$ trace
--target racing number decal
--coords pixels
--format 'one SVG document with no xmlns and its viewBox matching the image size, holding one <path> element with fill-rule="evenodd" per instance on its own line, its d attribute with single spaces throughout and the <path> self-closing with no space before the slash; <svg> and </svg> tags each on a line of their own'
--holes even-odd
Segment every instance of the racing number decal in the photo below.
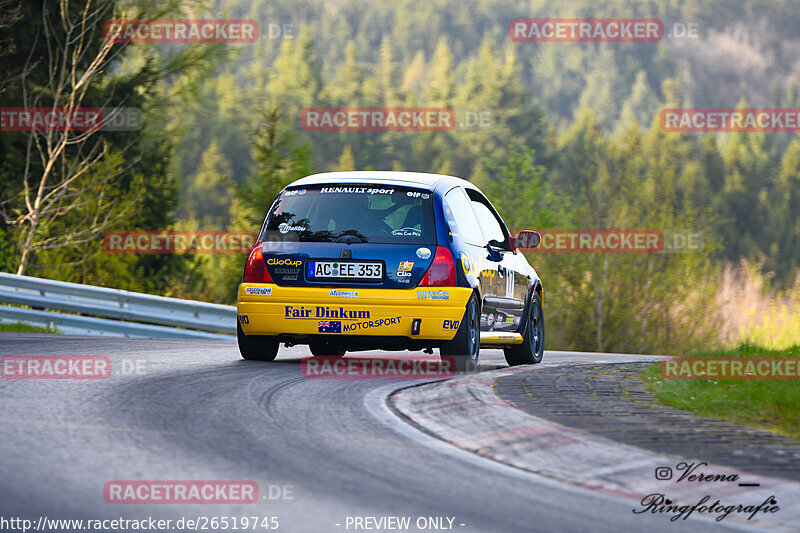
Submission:
<svg viewBox="0 0 800 533">
<path fill-rule="evenodd" d="M 506 298 L 513 298 L 514 296 L 515 273 L 511 270 L 506 268 L 505 271 L 505 279 L 506 283 L 505 294 Z"/>
</svg>

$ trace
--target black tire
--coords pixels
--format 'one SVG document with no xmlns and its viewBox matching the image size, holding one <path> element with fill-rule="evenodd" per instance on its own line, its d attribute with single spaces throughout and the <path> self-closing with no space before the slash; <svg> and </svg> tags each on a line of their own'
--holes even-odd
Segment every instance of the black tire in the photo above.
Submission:
<svg viewBox="0 0 800 533">
<path fill-rule="evenodd" d="M 258 335 L 245 335 L 241 328 L 240 324 L 237 323 L 237 337 L 239 350 L 242 358 L 246 360 L 265 361 L 273 361 L 277 356 L 279 344 L 276 338 L 272 336 Z"/>
<path fill-rule="evenodd" d="M 514 366 L 526 364 L 536 364 L 541 362 L 544 354 L 544 317 L 541 299 L 538 293 L 534 291 L 533 295 L 527 309 L 528 313 L 523 343 L 504 348 L 505 359 L 510 366 Z"/>
<path fill-rule="evenodd" d="M 317 343 L 313 343 L 309 345 L 309 349 L 313 356 L 317 357 L 326 356 L 343 357 L 345 354 L 345 349 L 328 342 L 319 342 Z"/>
<path fill-rule="evenodd" d="M 439 350 L 441 356 L 452 356 L 455 360 L 456 371 L 468 372 L 476 369 L 479 357 L 480 343 L 480 306 L 477 296 L 473 293 L 467 303 L 461 323 L 453 340 L 441 343 Z"/>
</svg>

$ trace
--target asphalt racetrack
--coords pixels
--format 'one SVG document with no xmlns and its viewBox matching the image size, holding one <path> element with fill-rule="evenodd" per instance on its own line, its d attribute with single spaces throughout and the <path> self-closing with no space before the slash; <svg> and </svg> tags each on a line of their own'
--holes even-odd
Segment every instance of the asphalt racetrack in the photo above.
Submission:
<svg viewBox="0 0 800 533">
<path fill-rule="evenodd" d="M 30 520 L 34 527 L 54 519 L 107 520 L 118 518 L 172 520 L 169 531 L 187 530 L 186 521 L 219 517 L 258 517 L 258 526 L 238 529 L 296 532 L 381 531 L 542 532 L 571 531 L 646 531 L 657 532 L 735 530 L 735 525 L 692 521 L 670 522 L 667 517 L 633 514 L 631 502 L 553 481 L 482 458 L 431 437 L 398 418 L 386 403 L 387 394 L 422 380 L 352 379 L 307 379 L 301 375 L 299 359 L 308 355 L 305 347 L 282 348 L 274 363 L 243 362 L 233 341 L 146 340 L 11 333 L 0 333 L 0 356 L 97 355 L 110 357 L 114 371 L 107 379 L 0 379 L 0 493 L 0 517 Z M 109 503 L 103 492 L 107 483 L 122 480 L 252 480 L 259 485 L 259 502 L 220 504 Z M 647 359 L 641 356 L 547 352 L 544 367 L 575 359 L 597 362 Z M 500 350 L 481 350 L 481 371 L 507 366 Z M 388 517 L 406 517 L 410 526 L 400 530 Z M 75 531 L 74 527 L 42 527 L 40 531 Z M 22 531 L 6 522 L 2 531 Z M 380 356 L 380 352 L 363 352 L 358 357 Z M 203 530 L 226 530 L 207 523 Z M 183 530 L 174 527 L 183 518 Z"/>
</svg>

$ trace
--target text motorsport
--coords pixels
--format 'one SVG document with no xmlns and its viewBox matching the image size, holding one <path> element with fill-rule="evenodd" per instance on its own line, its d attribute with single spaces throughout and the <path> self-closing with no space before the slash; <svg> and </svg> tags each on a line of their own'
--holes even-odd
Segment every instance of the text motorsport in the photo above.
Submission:
<svg viewBox="0 0 800 533">
<path fill-rule="evenodd" d="M 455 359 L 451 356 L 441 356 L 440 360 L 428 357 L 414 356 L 399 358 L 386 357 L 378 358 L 358 358 L 331 356 L 320 356 L 301 359 L 301 373 L 304 378 L 313 379 L 412 379 L 447 378 L 455 376 Z"/>
</svg>

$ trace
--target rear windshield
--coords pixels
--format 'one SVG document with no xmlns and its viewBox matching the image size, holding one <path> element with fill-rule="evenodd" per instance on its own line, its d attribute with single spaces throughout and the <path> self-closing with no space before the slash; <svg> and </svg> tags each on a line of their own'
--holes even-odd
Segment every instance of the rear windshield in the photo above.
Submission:
<svg viewBox="0 0 800 533">
<path fill-rule="evenodd" d="M 332 184 L 312 187 L 287 189 L 279 197 L 262 235 L 259 240 L 286 240 L 295 238 L 302 242 L 330 242 L 416 244 L 435 244 L 435 236 L 431 192 L 420 189 L 370 184 Z"/>
</svg>

